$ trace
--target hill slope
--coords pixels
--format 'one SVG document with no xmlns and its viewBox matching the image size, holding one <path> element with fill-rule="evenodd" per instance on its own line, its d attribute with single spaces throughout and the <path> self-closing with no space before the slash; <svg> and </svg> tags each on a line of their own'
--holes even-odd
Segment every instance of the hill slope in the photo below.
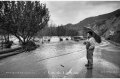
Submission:
<svg viewBox="0 0 120 79">
<path fill-rule="evenodd" d="M 65 27 L 70 29 L 74 29 L 81 32 L 79 33 L 83 35 L 84 35 L 84 32 L 87 31 L 83 28 L 85 27 L 89 27 L 95 31 L 100 35 L 106 38 L 107 39 L 120 43 L 120 9 L 119 9 L 115 11 L 110 13 L 97 16 L 93 17 L 90 17 L 83 20 L 76 24 L 69 24 L 65 25 Z"/>
</svg>

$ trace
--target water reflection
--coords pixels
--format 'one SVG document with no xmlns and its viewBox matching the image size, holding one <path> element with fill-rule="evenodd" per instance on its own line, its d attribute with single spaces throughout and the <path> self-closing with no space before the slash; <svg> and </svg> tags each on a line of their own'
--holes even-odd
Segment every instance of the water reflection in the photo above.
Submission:
<svg viewBox="0 0 120 79">
<path fill-rule="evenodd" d="M 47 51 L 43 53 L 43 54 L 47 53 L 48 56 L 48 53 L 46 52 L 50 52 L 53 54 L 52 57 L 50 53 L 49 56 L 50 57 L 46 57 L 50 59 L 49 60 L 45 60 L 45 65 L 49 72 L 49 75 L 53 78 L 59 77 L 58 78 L 64 77 L 65 73 L 67 73 L 71 67 L 72 67 L 77 63 L 73 61 L 79 58 L 80 58 L 80 53 L 83 53 L 79 51 L 79 52 L 75 52 L 82 49 L 84 49 L 83 44 L 82 46 L 81 42 L 77 43 L 77 44 L 71 41 L 66 41 L 68 42 L 63 42 L 52 45 L 52 49 L 48 50 L 48 48 L 44 49 Z M 49 48 L 51 47 L 49 44 Z M 45 47 L 48 46 L 47 44 Z M 51 52 L 52 51 L 54 50 L 54 52 Z M 42 53 L 41 51 L 40 53 Z M 78 53 L 79 53 L 79 56 L 78 54 Z M 75 54 L 72 54 L 73 53 Z"/>
<path fill-rule="evenodd" d="M 86 78 L 92 78 L 93 77 L 92 70 L 93 69 L 87 69 L 87 71 L 85 77 Z"/>
</svg>

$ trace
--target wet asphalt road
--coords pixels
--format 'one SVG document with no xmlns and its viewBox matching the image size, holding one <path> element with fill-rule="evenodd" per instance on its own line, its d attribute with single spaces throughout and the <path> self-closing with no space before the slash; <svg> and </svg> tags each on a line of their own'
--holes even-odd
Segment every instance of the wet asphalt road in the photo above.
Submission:
<svg viewBox="0 0 120 79">
<path fill-rule="evenodd" d="M 9 57 L 4 59 L 0 60 L 0 77 L 3 78 L 3 77 L 8 78 L 48 78 L 88 78 L 92 77 L 95 78 L 116 78 L 116 77 L 120 78 L 120 56 L 120 48 L 118 47 L 116 47 L 108 43 L 107 44 L 105 43 L 98 46 L 97 45 L 94 54 L 94 62 L 93 69 L 88 71 L 84 65 L 87 63 L 86 56 L 86 51 L 85 47 L 82 42 L 66 41 L 62 41 L 64 42 L 45 43 L 35 50 L 30 52 L 26 52 Z"/>
</svg>

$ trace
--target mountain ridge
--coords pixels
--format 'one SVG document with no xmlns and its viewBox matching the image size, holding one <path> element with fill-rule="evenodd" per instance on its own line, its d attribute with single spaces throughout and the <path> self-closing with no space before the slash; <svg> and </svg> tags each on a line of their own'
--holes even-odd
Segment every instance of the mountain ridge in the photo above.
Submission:
<svg viewBox="0 0 120 79">
<path fill-rule="evenodd" d="M 80 32 L 81 34 L 79 35 L 83 35 L 84 33 L 83 34 L 84 30 L 85 32 L 84 27 L 89 27 L 95 31 L 98 32 L 99 35 L 105 37 L 105 39 L 109 39 L 116 42 L 120 43 L 119 37 L 120 39 L 120 32 L 119 34 L 120 28 L 120 9 L 118 9 L 114 11 L 109 13 L 96 16 L 92 17 L 85 18 L 85 19 L 75 24 L 69 24 L 71 23 L 64 25 L 64 27 L 69 29 L 73 29 L 77 31 L 82 31 Z M 113 34 L 111 33 L 114 32 Z"/>
</svg>

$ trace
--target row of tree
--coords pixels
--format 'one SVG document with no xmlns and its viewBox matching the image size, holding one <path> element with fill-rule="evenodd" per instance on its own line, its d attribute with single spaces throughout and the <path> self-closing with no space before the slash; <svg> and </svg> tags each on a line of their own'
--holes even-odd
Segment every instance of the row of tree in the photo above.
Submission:
<svg viewBox="0 0 120 79">
<path fill-rule="evenodd" d="M 37 34 L 40 36 L 43 36 L 41 35 L 46 36 L 75 36 L 79 35 L 78 31 L 71 29 L 64 27 L 66 26 L 61 25 L 59 26 L 55 26 L 57 27 L 53 26 L 47 27 Z"/>
<path fill-rule="evenodd" d="M 61 25 L 62 26 L 58 26 L 56 30 L 57 30 L 57 36 L 77 36 L 78 35 L 78 31 L 71 29 L 69 29 Z"/>
</svg>

